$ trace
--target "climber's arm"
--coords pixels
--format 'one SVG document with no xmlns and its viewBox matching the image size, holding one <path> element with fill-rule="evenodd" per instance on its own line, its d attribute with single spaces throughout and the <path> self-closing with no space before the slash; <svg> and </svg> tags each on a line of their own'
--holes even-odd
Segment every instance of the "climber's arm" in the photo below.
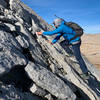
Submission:
<svg viewBox="0 0 100 100">
<path fill-rule="evenodd" d="M 59 26 L 59 27 L 52 31 L 39 32 L 35 32 L 39 35 L 53 35 L 58 33 L 62 33 L 62 31 L 63 27 L 61 26 Z"/>
<path fill-rule="evenodd" d="M 58 33 L 56 37 L 53 39 L 52 44 L 54 44 L 59 40 L 62 35 L 61 33 Z"/>
<path fill-rule="evenodd" d="M 56 29 L 52 31 L 49 31 L 43 32 L 43 35 L 52 35 L 62 32 L 62 27 L 61 26 Z"/>
</svg>

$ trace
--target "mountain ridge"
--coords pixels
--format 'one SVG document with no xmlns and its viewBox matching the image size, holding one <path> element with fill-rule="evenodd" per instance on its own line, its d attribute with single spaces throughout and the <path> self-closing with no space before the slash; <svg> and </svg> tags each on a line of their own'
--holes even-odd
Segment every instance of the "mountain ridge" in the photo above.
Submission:
<svg viewBox="0 0 100 100">
<path fill-rule="evenodd" d="M 49 23 L 46 22 L 33 11 L 28 8 L 19 0 L 10 0 L 6 2 L 6 0 L 2 0 L 3 2 L 4 3 L 0 3 L 0 99 L 9 100 L 34 100 L 87 100 L 100 100 L 100 74 L 98 70 L 83 56 L 89 70 L 92 74 L 88 81 L 83 80 L 80 76 L 81 70 L 78 63 L 75 58 L 71 51 L 67 52 L 68 47 L 64 49 L 60 43 L 58 43 L 54 45 L 49 44 L 47 41 L 48 39 L 52 41 L 53 37 L 37 36 L 36 31 L 40 30 L 38 31 L 52 30 L 52 27 L 47 24 Z"/>
</svg>

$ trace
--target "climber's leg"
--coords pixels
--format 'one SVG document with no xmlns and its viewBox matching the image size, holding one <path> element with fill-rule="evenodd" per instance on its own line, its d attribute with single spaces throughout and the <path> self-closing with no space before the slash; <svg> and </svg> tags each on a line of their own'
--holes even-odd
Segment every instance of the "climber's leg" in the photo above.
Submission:
<svg viewBox="0 0 100 100">
<path fill-rule="evenodd" d="M 73 45 L 72 46 L 73 52 L 76 58 L 79 63 L 81 69 L 83 73 L 87 73 L 88 71 L 87 67 L 81 55 L 80 48 L 81 42 Z"/>
</svg>

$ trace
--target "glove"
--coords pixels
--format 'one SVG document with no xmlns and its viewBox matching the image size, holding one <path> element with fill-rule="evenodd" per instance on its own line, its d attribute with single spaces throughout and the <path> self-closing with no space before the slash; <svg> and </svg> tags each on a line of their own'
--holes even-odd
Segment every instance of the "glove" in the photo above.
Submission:
<svg viewBox="0 0 100 100">
<path fill-rule="evenodd" d="M 36 32 L 36 34 L 40 35 L 44 34 L 41 32 Z"/>
</svg>

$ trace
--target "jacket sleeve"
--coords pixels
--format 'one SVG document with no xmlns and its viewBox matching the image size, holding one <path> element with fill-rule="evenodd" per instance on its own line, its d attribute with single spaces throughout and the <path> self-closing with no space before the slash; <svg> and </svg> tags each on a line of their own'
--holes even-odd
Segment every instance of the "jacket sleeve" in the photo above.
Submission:
<svg viewBox="0 0 100 100">
<path fill-rule="evenodd" d="M 62 26 L 59 26 L 58 28 L 52 31 L 49 31 L 43 32 L 43 35 L 53 35 L 59 33 L 63 32 L 62 31 Z"/>
<path fill-rule="evenodd" d="M 57 42 L 60 38 L 62 35 L 61 33 L 58 33 L 56 37 L 54 38 L 52 42 L 53 44 Z"/>
</svg>

